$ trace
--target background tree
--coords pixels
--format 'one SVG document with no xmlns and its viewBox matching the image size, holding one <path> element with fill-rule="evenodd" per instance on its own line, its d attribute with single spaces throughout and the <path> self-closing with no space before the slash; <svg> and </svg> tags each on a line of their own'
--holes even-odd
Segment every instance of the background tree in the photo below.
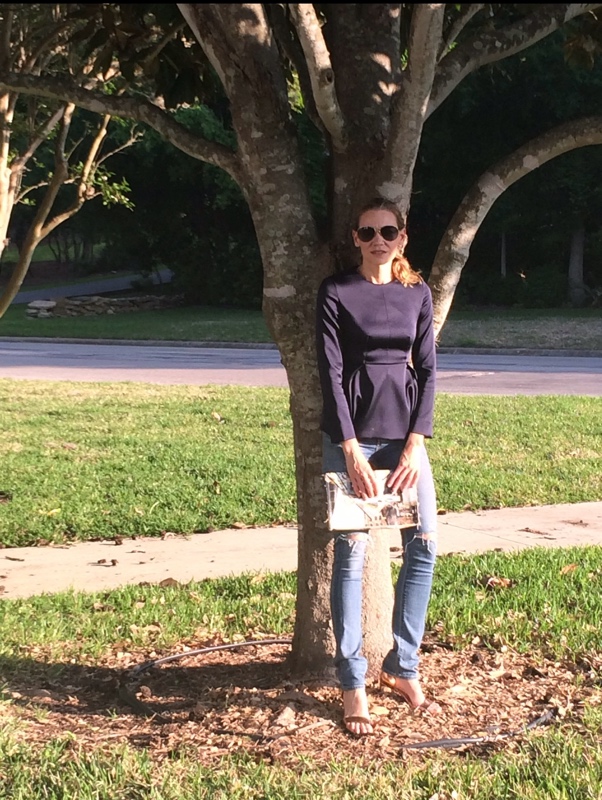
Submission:
<svg viewBox="0 0 602 800">
<path fill-rule="evenodd" d="M 85 202 L 99 196 L 107 203 L 128 203 L 126 197 L 127 185 L 115 180 L 105 165 L 108 158 L 132 144 L 140 135 L 133 131 L 111 151 L 102 150 L 111 117 L 106 114 L 88 130 L 80 128 L 75 137 L 70 136 L 76 106 L 70 101 L 44 101 L 30 96 L 24 101 L 17 92 L 5 88 L 0 93 L 0 257 L 9 240 L 8 231 L 15 206 L 19 203 L 35 204 L 35 213 L 18 239 L 18 259 L 0 297 L 0 317 L 4 314 L 20 287 L 30 265 L 35 249 L 42 240 L 79 211 Z M 67 40 L 72 45 L 77 32 L 77 20 L 70 18 L 67 5 L 19 5 L 7 4 L 0 8 L 0 66 L 22 75 L 35 76 L 44 71 L 69 71 L 70 60 L 66 49 Z M 91 88 L 97 84 L 90 74 L 96 62 L 83 59 L 75 60 L 78 68 L 70 70 L 75 79 Z M 45 145 L 53 155 L 52 162 L 42 169 Z M 67 185 L 73 190 L 57 205 L 60 190 Z"/>
<path fill-rule="evenodd" d="M 446 228 L 467 189 L 488 167 L 530 139 L 566 121 L 602 112 L 602 64 L 567 64 L 567 49 L 572 37 L 565 31 L 560 31 L 526 51 L 504 61 L 493 63 L 470 75 L 425 124 L 414 180 L 414 193 L 409 217 L 411 261 L 429 271 Z M 602 149 L 594 147 L 571 151 L 537 169 L 506 190 L 490 211 L 473 241 L 459 287 L 462 302 L 505 305 L 520 304 L 528 307 L 557 306 L 566 302 L 570 242 L 582 223 L 587 227 L 585 277 L 591 288 L 602 283 L 602 250 L 598 252 L 602 194 L 597 176 L 602 165 Z M 506 243 L 506 279 L 501 278 L 502 236 Z M 458 303 L 458 294 L 454 295 L 454 308 Z"/>
<path fill-rule="evenodd" d="M 321 480 L 319 418 L 321 403 L 314 347 L 314 302 L 320 279 L 352 258 L 348 233 L 356 205 L 378 193 L 396 202 L 405 216 L 410 209 L 415 165 L 425 123 L 473 71 L 521 52 L 599 6 L 595 4 L 553 4 L 549 5 L 341 4 L 317 6 L 306 4 L 179 4 L 189 29 L 178 28 L 170 6 L 109 5 L 99 7 L 105 29 L 114 34 L 107 64 L 116 59 L 126 82 L 122 96 L 84 90 L 64 76 L 2 75 L 2 87 L 74 103 L 97 113 L 120 115 L 147 123 L 184 151 L 227 172 L 244 193 L 255 227 L 264 270 L 263 307 L 272 336 L 278 345 L 290 384 L 298 494 L 299 538 L 298 590 L 293 659 L 296 670 L 326 670 L 331 650 L 328 602 L 331 539 L 324 527 L 324 494 Z M 490 207 L 509 185 L 551 158 L 578 147 L 602 142 L 601 118 L 561 125 L 506 154 L 479 178 L 454 213 L 430 274 L 439 327 L 443 324 L 472 240 Z M 367 576 L 367 653 L 375 669 L 380 655 L 389 647 L 387 624 L 390 613 L 388 542 L 378 536 Z M 194 94 L 200 98 L 218 83 L 226 98 L 235 144 L 208 137 L 180 125 L 167 108 Z M 326 155 L 326 225 L 322 225 L 310 194 L 304 160 L 291 105 L 291 89 L 299 88 L 307 114 L 319 132 Z M 162 52 L 168 66 L 158 67 L 154 84 L 134 44 L 144 31 L 159 29 L 175 32 Z M 381 555 L 382 574 L 373 566 Z M 135 82 L 137 94 L 128 91 Z"/>
<path fill-rule="evenodd" d="M 104 250 L 96 264 L 102 268 L 135 270 L 145 274 L 167 266 L 174 272 L 173 289 L 183 294 L 186 302 L 261 308 L 262 269 L 251 216 L 239 187 L 221 170 L 200 161 L 195 161 L 168 143 L 151 129 L 140 144 L 131 151 L 120 170 L 131 190 L 130 196 L 136 208 L 134 226 L 131 213 L 125 208 L 114 208 L 104 214 L 108 222 L 103 227 Z M 175 115 L 178 120 L 210 135 L 216 119 L 202 107 L 180 108 Z"/>
</svg>

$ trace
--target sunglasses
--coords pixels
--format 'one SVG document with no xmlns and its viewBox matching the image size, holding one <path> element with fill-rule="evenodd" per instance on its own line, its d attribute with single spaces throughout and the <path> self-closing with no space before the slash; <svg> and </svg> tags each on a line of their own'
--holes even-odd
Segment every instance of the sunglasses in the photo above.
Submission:
<svg viewBox="0 0 602 800">
<path fill-rule="evenodd" d="M 359 240 L 365 243 L 369 242 L 379 233 L 383 239 L 390 242 L 395 240 L 401 231 L 395 226 L 391 225 L 387 225 L 380 228 L 375 228 L 371 226 L 365 226 L 358 228 L 356 232 Z"/>
</svg>

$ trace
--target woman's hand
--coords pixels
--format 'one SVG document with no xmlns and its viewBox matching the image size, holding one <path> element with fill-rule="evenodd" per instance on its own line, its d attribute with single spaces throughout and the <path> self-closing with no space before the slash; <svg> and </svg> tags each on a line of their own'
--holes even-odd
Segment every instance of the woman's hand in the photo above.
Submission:
<svg viewBox="0 0 602 800">
<path fill-rule="evenodd" d="M 352 439 L 342 442 L 342 447 L 346 462 L 347 471 L 349 475 L 354 491 L 358 497 L 365 499 L 376 496 L 378 492 L 377 484 L 373 469 L 359 447 L 357 439 Z"/>
<path fill-rule="evenodd" d="M 424 436 L 416 433 L 410 433 L 404 449 L 400 458 L 399 464 L 388 479 L 387 484 L 394 493 L 400 493 L 405 489 L 414 488 L 417 484 L 419 478 L 422 455 L 422 449 L 424 446 Z"/>
</svg>

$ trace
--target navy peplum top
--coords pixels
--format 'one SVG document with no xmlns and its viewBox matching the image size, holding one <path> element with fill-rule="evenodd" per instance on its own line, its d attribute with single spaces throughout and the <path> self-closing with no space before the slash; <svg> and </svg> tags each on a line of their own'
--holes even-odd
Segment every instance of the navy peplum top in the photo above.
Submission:
<svg viewBox="0 0 602 800">
<path fill-rule="evenodd" d="M 411 431 L 432 437 L 436 368 L 432 300 L 429 288 L 425 282 L 406 287 L 396 280 L 386 284 L 374 284 L 354 271 L 326 278 L 319 289 L 317 307 L 317 352 L 323 399 L 322 430 L 328 434 L 334 443 L 353 438 L 363 439 L 370 438 L 405 439 Z"/>
</svg>

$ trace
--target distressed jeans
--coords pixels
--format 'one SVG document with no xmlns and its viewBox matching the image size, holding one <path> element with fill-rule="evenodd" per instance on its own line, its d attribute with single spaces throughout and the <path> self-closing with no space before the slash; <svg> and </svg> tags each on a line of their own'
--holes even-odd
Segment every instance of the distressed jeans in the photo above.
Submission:
<svg viewBox="0 0 602 800">
<path fill-rule="evenodd" d="M 423 636 L 436 556 L 436 532 L 437 518 L 435 490 L 428 456 L 424 447 L 417 489 L 420 519 L 419 526 L 402 529 L 403 561 L 396 585 L 392 623 L 392 647 L 384 659 L 382 669 L 392 675 L 408 679 L 418 678 L 418 652 Z M 331 610 L 336 646 L 335 663 L 342 690 L 364 688 L 367 663 L 362 654 L 362 579 L 366 548 L 369 544 L 369 534 L 365 531 L 337 533 L 334 546 L 334 559 L 331 588 Z M 359 442 L 362 451 L 374 469 L 393 469 L 398 465 L 404 440 L 366 439 Z M 345 458 L 340 445 L 332 443 L 329 437 L 323 434 L 323 471 L 346 472 Z"/>
</svg>

